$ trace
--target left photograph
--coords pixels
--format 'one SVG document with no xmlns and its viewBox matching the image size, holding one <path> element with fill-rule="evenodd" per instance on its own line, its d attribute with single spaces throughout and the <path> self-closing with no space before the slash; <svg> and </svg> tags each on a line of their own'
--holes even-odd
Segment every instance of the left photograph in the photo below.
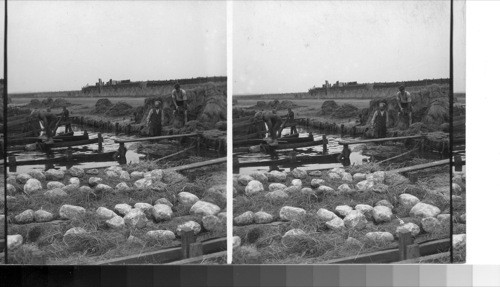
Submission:
<svg viewBox="0 0 500 287">
<path fill-rule="evenodd" d="M 2 123 L 7 126 L 4 142 L 7 153 L 6 215 L 7 221 L 6 263 L 66 265 L 77 264 L 226 264 L 226 125 L 227 107 L 226 34 L 226 3 L 221 1 L 120 2 L 116 1 L 58 1 L 50 2 L 16 1 L 8 3 L 8 111 Z"/>
</svg>

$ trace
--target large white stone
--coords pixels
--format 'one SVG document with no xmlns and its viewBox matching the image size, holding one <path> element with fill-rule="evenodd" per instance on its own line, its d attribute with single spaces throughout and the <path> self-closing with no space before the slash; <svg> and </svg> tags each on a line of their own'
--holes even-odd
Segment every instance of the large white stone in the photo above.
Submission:
<svg viewBox="0 0 500 287">
<path fill-rule="evenodd" d="M 17 234 L 15 235 L 7 235 L 7 249 L 9 250 L 13 250 L 19 247 L 23 244 L 23 238 L 21 235 Z"/>
<path fill-rule="evenodd" d="M 292 229 L 287 231 L 282 237 L 281 239 L 283 244 L 286 245 L 293 243 L 296 239 L 298 237 L 306 235 L 306 232 L 301 229 L 295 228 L 297 229 Z"/>
<path fill-rule="evenodd" d="M 436 217 L 439 213 L 440 215 L 441 211 L 438 207 L 428 204 L 420 202 L 419 201 L 410 211 L 410 215 L 414 217 L 424 218 L 427 217 Z"/>
<path fill-rule="evenodd" d="M 141 210 L 139 209 L 135 209 L 135 208 L 131 210 L 124 216 L 124 221 L 127 226 L 135 228 L 142 228 L 146 226 L 147 222 L 146 214 Z"/>
<path fill-rule="evenodd" d="M 25 185 L 24 186 L 24 192 L 27 194 L 31 194 L 38 191 L 42 190 L 42 185 L 40 181 L 36 179 L 32 178 L 31 178 L 27 180 Z"/>
<path fill-rule="evenodd" d="M 120 174 L 119 178 L 122 180 L 128 181 L 131 180 L 130 174 L 126 171 L 121 170 L 119 176 Z"/>
<path fill-rule="evenodd" d="M 353 178 L 351 174 L 346 172 L 342 174 L 342 181 L 351 182 L 353 181 Z"/>
<path fill-rule="evenodd" d="M 150 238 L 155 240 L 164 241 L 174 240 L 176 236 L 175 235 L 172 231 L 168 230 L 151 230 L 146 233 L 146 237 Z"/>
<path fill-rule="evenodd" d="M 144 172 L 134 171 L 130 174 L 130 176 L 132 180 L 136 180 L 140 179 L 144 177 Z"/>
<path fill-rule="evenodd" d="M 325 223 L 325 224 L 327 227 L 328 228 L 335 231 L 340 231 L 340 230 L 345 228 L 345 224 L 343 220 L 341 218 L 337 217 L 336 217 L 331 220 Z"/>
<path fill-rule="evenodd" d="M 292 221 L 296 220 L 300 220 L 304 219 L 306 215 L 306 211 L 305 210 L 301 208 L 288 206 L 285 206 L 280 209 L 279 215 L 282 220 Z"/>
<path fill-rule="evenodd" d="M 234 220 L 234 224 L 239 226 L 242 225 L 248 225 L 254 223 L 255 214 L 251 211 L 247 211 L 238 216 L 234 217 L 233 222 Z"/>
<path fill-rule="evenodd" d="M 100 183 L 101 184 L 97 184 L 97 186 L 95 188 L 96 191 L 99 192 L 104 192 L 106 193 L 113 192 L 113 188 L 108 185 Z"/>
<path fill-rule="evenodd" d="M 151 217 L 153 212 L 153 207 L 151 204 L 142 202 L 139 202 L 134 204 L 134 208 L 137 209 L 141 210 L 147 217 Z"/>
<path fill-rule="evenodd" d="M 287 186 L 281 183 L 271 183 L 268 188 L 269 190 L 270 191 L 283 190 L 287 188 Z"/>
<path fill-rule="evenodd" d="M 256 180 L 253 180 L 249 182 L 245 188 L 245 193 L 247 196 L 251 196 L 259 193 L 265 190 L 262 184 L 262 183 Z"/>
<path fill-rule="evenodd" d="M 365 216 L 367 220 L 372 220 L 373 218 L 372 211 L 373 213 L 373 207 L 369 205 L 365 204 L 357 204 L 354 209 L 359 211 Z"/>
<path fill-rule="evenodd" d="M 62 189 L 65 185 L 63 183 L 56 181 L 51 181 L 47 183 L 47 189 L 49 190 L 53 189 L 60 188 Z"/>
<path fill-rule="evenodd" d="M 319 219 L 323 221 L 329 221 L 337 217 L 337 215 L 333 212 L 323 208 L 320 208 L 317 212 L 316 214 Z"/>
<path fill-rule="evenodd" d="M 28 173 L 31 177 L 39 180 L 40 181 L 45 181 L 46 179 L 45 173 L 42 171 L 38 169 L 31 169 Z"/>
<path fill-rule="evenodd" d="M 340 216 L 344 217 L 348 215 L 352 210 L 353 212 L 353 208 L 347 205 L 340 205 L 336 207 L 335 210 Z"/>
<path fill-rule="evenodd" d="M 125 192 L 129 190 L 130 190 L 130 188 L 126 182 L 121 182 L 117 184 L 115 188 L 118 192 Z"/>
<path fill-rule="evenodd" d="M 14 195 L 18 192 L 16 192 L 16 187 L 13 185 L 9 183 L 8 182 L 6 186 L 7 194 L 10 195 Z"/>
<path fill-rule="evenodd" d="M 82 207 L 78 206 L 70 205 L 65 204 L 60 207 L 59 212 L 59 216 L 64 219 L 69 219 L 71 220 L 80 218 L 84 216 L 86 211 L 86 209 Z"/>
<path fill-rule="evenodd" d="M 69 184 L 76 186 L 77 188 L 80 187 L 80 181 L 78 177 L 73 177 L 69 179 Z"/>
<path fill-rule="evenodd" d="M 80 227 L 73 227 L 69 229 L 65 232 L 64 236 L 65 238 L 72 235 L 75 235 L 87 233 L 87 232 L 84 228 Z"/>
<path fill-rule="evenodd" d="M 390 222 L 393 214 L 392 215 L 392 210 L 389 208 L 390 207 L 378 205 L 380 206 L 375 206 L 372 212 L 375 222 L 379 223 L 386 222 Z"/>
<path fill-rule="evenodd" d="M 77 177 L 79 178 L 84 176 L 85 174 L 84 170 L 81 168 L 74 166 L 68 170 L 69 174 L 73 177 Z"/>
<path fill-rule="evenodd" d="M 88 180 L 89 186 L 93 187 L 96 186 L 102 182 L 102 178 L 98 177 L 90 177 Z"/>
<path fill-rule="evenodd" d="M 291 181 L 291 185 L 299 188 L 302 188 L 302 181 L 299 179 L 294 179 Z"/>
<path fill-rule="evenodd" d="M 187 192 L 182 192 L 178 193 L 178 200 L 180 204 L 188 206 L 191 206 L 200 200 L 197 196 L 191 193 Z"/>
<path fill-rule="evenodd" d="M 391 233 L 387 232 L 370 232 L 365 235 L 365 236 L 367 240 L 372 241 L 378 244 L 386 244 L 390 243 L 394 241 L 394 237 Z"/>
<path fill-rule="evenodd" d="M 401 205 L 406 208 L 410 208 L 409 209 L 416 205 L 416 204 L 420 202 L 420 200 L 415 196 L 410 194 L 406 194 L 404 193 L 399 195 L 399 200 L 398 200 L 400 204 Z"/>
<path fill-rule="evenodd" d="M 106 225 L 111 228 L 114 229 L 119 229 L 125 227 L 125 222 L 123 218 L 119 216 L 114 216 L 113 218 L 106 220 Z"/>
<path fill-rule="evenodd" d="M 367 224 L 367 220 L 363 213 L 357 210 L 353 210 L 343 219 L 344 223 L 347 228 L 353 228 L 359 230 L 361 230 L 365 228 Z"/>
<path fill-rule="evenodd" d="M 284 172 L 282 172 L 274 170 L 267 174 L 268 180 L 270 182 L 285 182 L 286 180 L 286 173 Z"/>
<path fill-rule="evenodd" d="M 34 221 L 34 211 L 30 209 L 28 209 L 15 216 L 15 219 L 16 223 L 24 224 L 26 223 L 30 223 Z"/>
<path fill-rule="evenodd" d="M 332 173 L 328 173 L 328 178 L 333 181 L 339 181 L 343 178 L 337 173 L 336 173 L 330 172 Z"/>
<path fill-rule="evenodd" d="M 152 178 L 145 178 L 147 177 L 140 179 L 134 182 L 134 186 L 138 189 L 145 189 L 151 187 L 153 185 L 153 181 Z"/>
<path fill-rule="evenodd" d="M 187 222 L 186 222 L 177 226 L 176 232 L 178 236 L 181 236 L 182 231 L 194 231 L 194 233 L 195 235 L 201 232 L 201 225 L 198 223 L 194 221 L 189 221 Z"/>
<path fill-rule="evenodd" d="M 452 245 L 453 249 L 457 249 L 466 245 L 466 234 L 453 234 L 452 239 Z"/>
<path fill-rule="evenodd" d="M 307 176 L 307 172 L 303 169 L 300 168 L 296 168 L 292 170 L 292 176 L 298 179 L 305 179 Z"/>
<path fill-rule="evenodd" d="M 49 190 L 44 193 L 44 196 L 51 199 L 63 198 L 68 196 L 68 195 L 63 189 L 59 188 L 57 188 Z"/>
<path fill-rule="evenodd" d="M 322 185 L 317 188 L 317 192 L 321 194 L 334 194 L 336 193 L 335 189 L 332 188 L 328 186 Z"/>
<path fill-rule="evenodd" d="M 254 214 L 254 222 L 258 224 L 262 224 L 269 223 L 273 221 L 273 216 L 270 214 L 263 211 L 259 211 Z"/>
<path fill-rule="evenodd" d="M 350 193 L 352 192 L 352 190 L 348 184 L 344 183 L 345 184 L 341 184 L 338 188 L 338 192 L 341 194 Z"/>
<path fill-rule="evenodd" d="M 112 218 L 116 216 L 117 216 L 117 214 L 111 210 L 105 207 L 99 207 L 96 211 L 97 216 L 101 219 L 103 220 L 107 220 Z"/>
<path fill-rule="evenodd" d="M 362 180 L 356 184 L 356 188 L 361 191 L 370 191 L 374 186 L 374 182 L 370 180 Z"/>
<path fill-rule="evenodd" d="M 130 205 L 126 204 L 116 204 L 114 208 L 115 212 L 120 215 L 123 216 L 124 216 L 133 209 L 132 208 Z"/>
<path fill-rule="evenodd" d="M 34 212 L 34 218 L 36 222 L 47 222 L 51 221 L 54 217 L 53 214 L 47 211 L 41 209 Z"/>
<path fill-rule="evenodd" d="M 201 215 L 205 216 L 206 215 L 216 215 L 221 211 L 220 207 L 215 204 L 209 202 L 203 201 L 200 200 L 193 204 L 190 209 L 190 214 Z"/>
<path fill-rule="evenodd" d="M 169 206 L 165 204 L 157 204 L 153 207 L 153 211 L 152 213 L 153 217 L 157 222 L 164 221 L 171 219 L 173 212 L 170 206 Z"/>
<path fill-rule="evenodd" d="M 408 223 L 406 223 L 397 227 L 396 232 L 398 234 L 400 234 L 406 232 L 410 232 L 413 237 L 416 237 L 419 233 L 420 235 L 420 230 L 419 226 L 414 223 L 410 222 Z"/>
</svg>

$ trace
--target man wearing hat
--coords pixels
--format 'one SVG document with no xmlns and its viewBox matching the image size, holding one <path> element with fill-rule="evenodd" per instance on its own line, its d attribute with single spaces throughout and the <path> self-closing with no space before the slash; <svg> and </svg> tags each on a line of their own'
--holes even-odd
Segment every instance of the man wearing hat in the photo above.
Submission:
<svg viewBox="0 0 500 287">
<path fill-rule="evenodd" d="M 411 96 L 409 92 L 405 91 L 405 88 L 402 84 L 399 88 L 399 92 L 397 94 L 397 101 L 400 112 L 399 114 L 404 116 L 408 116 L 408 125 L 412 125 L 412 115 L 411 100 Z"/>
<path fill-rule="evenodd" d="M 162 127 L 162 114 L 161 105 L 160 101 L 155 101 L 154 106 L 150 111 L 147 118 L 147 122 L 149 126 L 149 130 L 150 136 L 159 136 L 161 135 Z"/>
<path fill-rule="evenodd" d="M 177 82 L 174 86 L 174 90 L 172 92 L 172 97 L 174 104 L 175 108 L 175 112 L 173 113 L 180 113 L 184 115 L 184 120 L 183 124 L 184 126 L 187 122 L 187 108 L 188 110 L 187 103 L 187 98 L 186 91 L 180 88 L 180 84 L 178 83 Z"/>
</svg>

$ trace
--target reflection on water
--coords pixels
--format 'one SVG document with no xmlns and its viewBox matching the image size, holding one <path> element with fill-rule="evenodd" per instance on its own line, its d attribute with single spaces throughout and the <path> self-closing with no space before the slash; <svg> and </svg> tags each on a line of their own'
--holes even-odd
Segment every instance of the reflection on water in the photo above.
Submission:
<svg viewBox="0 0 500 287">
<path fill-rule="evenodd" d="M 8 153 L 9 156 L 12 155 L 16 156 L 16 161 L 37 160 L 47 159 L 47 154 L 39 151 L 27 151 L 22 150 L 18 151 L 13 151 Z M 119 145 L 113 141 L 118 137 L 113 134 L 102 133 L 103 141 L 103 153 L 108 152 L 117 151 L 119 146 Z M 73 165 L 82 168 L 95 168 L 119 165 L 117 161 L 106 161 L 102 162 L 87 162 L 77 163 Z M 72 147 L 73 154 L 97 154 L 98 144 L 90 144 L 83 146 Z M 127 163 L 138 163 L 144 156 L 143 154 L 139 154 L 128 148 L 134 143 L 126 143 L 127 151 L 126 155 Z M 17 173 L 25 173 L 33 169 L 40 169 L 44 170 L 52 167 L 42 164 L 38 165 L 27 165 L 17 166 Z M 65 155 L 68 148 L 58 148 L 53 150 L 53 157 L 61 157 Z M 73 125 L 72 127 L 75 134 L 73 135 L 83 135 L 83 130 L 81 127 Z M 87 129 L 90 139 L 97 138 L 97 132 L 92 132 Z M 57 164 L 53 164 L 53 167 L 59 169 L 66 169 L 66 165 Z M 136 138 L 133 136 L 124 136 L 120 135 L 119 138 Z M 60 127 L 57 131 L 59 133 L 64 131 L 64 127 Z"/>
<path fill-rule="evenodd" d="M 338 144 L 338 141 L 342 139 L 355 139 L 350 137 L 346 137 L 340 138 L 340 135 L 327 135 L 328 143 L 328 154 L 336 154 L 342 152 L 343 146 Z M 266 161 L 271 159 L 268 154 L 260 153 L 251 153 L 243 155 L 237 157 L 240 163 L 249 162 Z M 313 156 L 322 155 L 323 148 L 321 144 L 316 146 L 296 149 L 297 156 Z M 316 164 L 305 164 L 300 167 L 306 170 L 323 169 L 329 168 L 342 167 L 342 163 L 320 163 Z M 369 157 L 362 155 L 360 151 L 353 152 L 350 155 L 351 164 L 354 165 L 362 164 L 364 162 L 369 161 Z M 239 174 L 249 174 L 256 171 L 270 171 L 270 166 L 261 166 L 259 167 L 243 167 L 239 169 Z M 277 152 L 280 159 L 286 157 L 293 149 L 289 149 L 287 150 L 281 150 Z M 298 128 L 299 136 L 302 137 L 308 137 L 309 131 L 303 128 Z M 323 134 L 313 132 L 314 140 L 321 140 Z M 280 170 L 290 171 L 291 167 L 278 166 Z M 350 150 L 355 150 L 356 145 L 349 145 Z"/>
</svg>

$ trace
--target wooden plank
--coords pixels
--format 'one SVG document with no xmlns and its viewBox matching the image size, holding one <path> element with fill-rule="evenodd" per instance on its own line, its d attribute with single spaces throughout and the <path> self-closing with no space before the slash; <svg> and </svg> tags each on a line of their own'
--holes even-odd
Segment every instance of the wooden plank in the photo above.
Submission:
<svg viewBox="0 0 500 287">
<path fill-rule="evenodd" d="M 446 160 L 441 160 L 423 164 L 407 167 L 396 169 L 390 171 L 388 172 L 403 173 L 413 171 L 430 168 L 439 166 L 446 165 L 450 163 L 450 160 L 448 159 L 444 159 Z"/>
<path fill-rule="evenodd" d="M 7 166 L 35 165 L 42 165 L 50 163 L 66 163 L 89 162 L 96 162 L 113 161 L 115 152 L 106 152 L 108 153 L 92 154 L 77 154 L 72 155 L 70 160 L 68 157 L 63 157 L 42 159 L 32 160 L 18 161 L 14 162 L 9 160 Z"/>
<path fill-rule="evenodd" d="M 201 167 L 213 165 L 217 164 L 226 163 L 227 161 L 226 157 L 222 157 L 224 158 L 219 158 L 211 160 L 200 162 L 190 164 L 174 167 L 168 169 L 166 170 L 173 171 L 180 171 L 192 169 Z"/>
<path fill-rule="evenodd" d="M 317 264 L 331 264 L 354 263 L 358 264 L 373 263 L 388 263 L 400 261 L 399 258 L 399 249 L 390 249 L 381 251 L 368 253 L 325 261 Z M 449 238 L 434 240 L 419 244 L 420 254 L 423 256 L 425 256 L 450 250 L 450 242 Z"/>
<path fill-rule="evenodd" d="M 423 138 L 426 136 L 424 135 L 415 135 L 413 136 L 393 137 L 386 138 L 370 139 L 353 141 L 341 140 L 337 141 L 339 145 L 347 145 L 354 144 L 369 143 L 378 142 L 393 141 L 411 139 Z"/>
<path fill-rule="evenodd" d="M 182 230 L 181 233 L 181 243 L 182 257 L 183 259 L 191 257 L 189 255 L 189 246 L 196 241 L 193 230 Z"/>
<path fill-rule="evenodd" d="M 445 258 L 447 258 L 449 259 L 451 255 L 449 251 L 445 252 L 444 252 L 426 256 L 416 257 L 418 258 L 413 258 L 401 261 L 395 262 L 397 264 L 410 264 L 421 263 L 422 261 L 437 260 Z"/>
<path fill-rule="evenodd" d="M 404 232 L 399 234 L 399 259 L 402 260 L 408 259 L 407 254 L 407 246 L 412 244 L 413 242 L 413 240 L 410 232 L 408 231 Z"/>
<path fill-rule="evenodd" d="M 323 145 L 323 139 L 319 140 L 307 142 L 299 143 L 294 143 L 278 144 L 278 147 L 277 145 L 276 150 L 291 149 L 296 148 L 309 147 L 314 146 Z"/>
<path fill-rule="evenodd" d="M 202 263 L 207 260 L 209 260 L 215 258 L 222 258 L 220 257 L 226 258 L 227 256 L 227 251 L 220 251 L 222 252 L 218 252 L 210 254 L 181 260 L 170 262 L 165 264 L 170 265 L 177 265 L 194 264 L 198 264 Z"/>
<path fill-rule="evenodd" d="M 118 143 L 140 142 L 145 141 L 159 140 L 170 139 L 174 139 L 178 138 L 189 137 L 198 136 L 198 133 L 191 133 L 187 134 L 171 135 L 164 136 L 148 137 L 144 138 L 130 139 L 115 139 L 115 142 Z"/>
<path fill-rule="evenodd" d="M 182 251 L 180 246 L 177 246 L 166 249 L 138 254 L 117 258 L 101 261 L 92 264 L 99 265 L 108 265 L 131 264 L 152 264 L 165 263 L 182 259 Z M 206 254 L 222 251 L 226 249 L 227 239 L 226 237 L 222 238 L 212 239 L 202 242 L 203 248 L 203 252 Z"/>
</svg>

